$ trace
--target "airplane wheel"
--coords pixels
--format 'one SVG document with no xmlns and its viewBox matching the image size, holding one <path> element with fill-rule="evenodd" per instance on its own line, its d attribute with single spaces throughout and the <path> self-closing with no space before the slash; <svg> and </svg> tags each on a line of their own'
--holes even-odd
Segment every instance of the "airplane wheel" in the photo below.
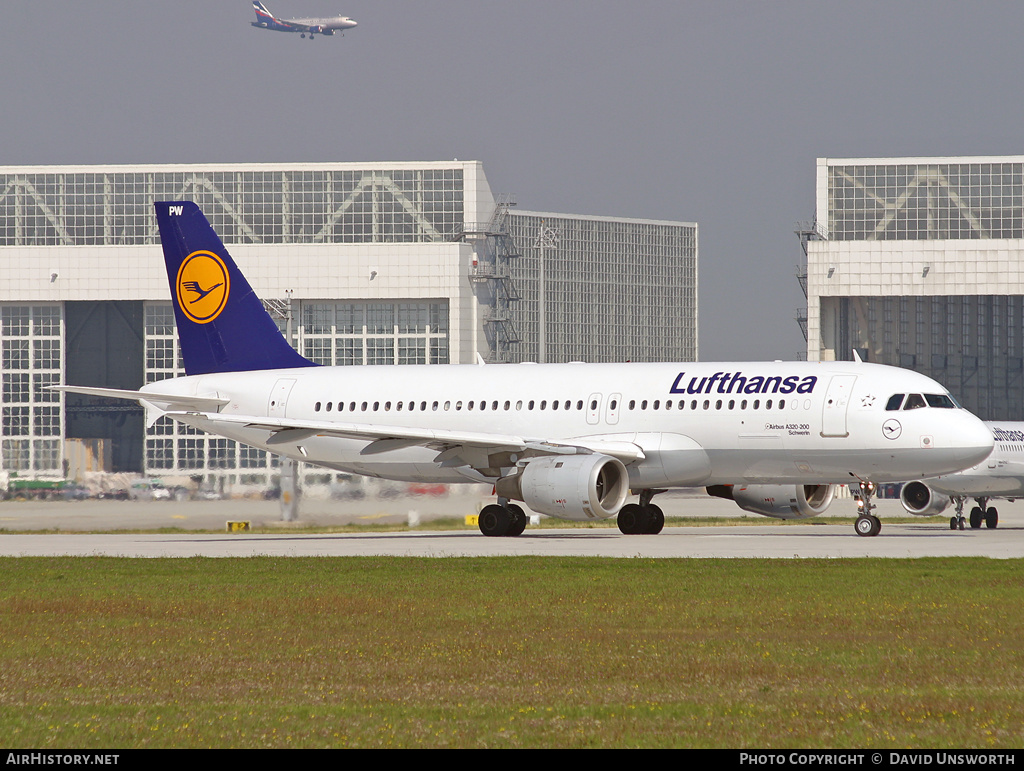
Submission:
<svg viewBox="0 0 1024 771">
<path fill-rule="evenodd" d="M 653 504 L 649 504 L 647 508 L 648 510 L 648 525 L 644 532 L 648 534 L 657 534 L 661 532 L 665 523 L 665 519 L 663 511 L 657 506 Z"/>
<path fill-rule="evenodd" d="M 617 517 L 617 523 L 619 528 L 622 533 L 627 535 L 644 533 L 647 522 L 647 518 L 643 508 L 637 504 L 626 504 L 620 511 Z"/>
<path fill-rule="evenodd" d="M 524 510 L 519 506 L 514 504 L 510 504 L 507 508 L 511 516 L 511 522 L 506 535 L 510 537 L 516 537 L 520 535 L 524 532 L 528 522 L 528 518 Z"/>
<path fill-rule="evenodd" d="M 965 528 L 967 523 L 967 519 L 961 516 L 958 520 L 958 529 L 962 531 L 966 529 Z"/>
<path fill-rule="evenodd" d="M 856 520 L 855 527 L 857 534 L 863 537 L 869 537 L 876 536 L 880 529 L 880 522 L 877 517 L 869 516 L 861 516 Z"/>
<path fill-rule="evenodd" d="M 998 525 L 998 511 L 993 507 L 989 507 L 985 515 L 985 524 L 988 529 L 996 529 Z"/>
<path fill-rule="evenodd" d="M 973 507 L 970 513 L 970 525 L 971 529 L 977 529 L 981 528 L 983 519 L 983 511 L 978 507 Z"/>
<path fill-rule="evenodd" d="M 950 530 L 953 531 L 957 530 L 958 520 L 958 516 L 952 516 L 950 519 Z"/>
<path fill-rule="evenodd" d="M 882 527 L 881 521 L 878 517 L 874 515 L 870 515 L 873 521 L 874 525 L 874 535 L 878 535 Z"/>
<path fill-rule="evenodd" d="M 505 536 L 509 531 L 512 521 L 512 515 L 506 508 L 495 504 L 490 504 L 482 509 L 478 518 L 478 525 L 482 534 L 489 537 L 498 537 Z"/>
</svg>

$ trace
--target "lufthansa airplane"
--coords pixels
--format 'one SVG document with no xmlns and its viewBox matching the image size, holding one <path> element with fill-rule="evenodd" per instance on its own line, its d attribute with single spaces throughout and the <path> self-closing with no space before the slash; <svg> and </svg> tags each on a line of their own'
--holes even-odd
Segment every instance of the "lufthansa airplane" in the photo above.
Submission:
<svg viewBox="0 0 1024 771">
<path fill-rule="evenodd" d="M 518 500 L 536 512 L 567 520 L 586 521 L 616 517 L 623 533 L 658 533 L 664 524 L 663 513 L 650 499 L 667 488 L 704 486 L 759 514 L 787 518 L 816 516 L 830 504 L 835 485 L 860 481 L 869 498 L 855 531 L 875 536 L 881 526 L 870 505 L 871 484 L 936 476 L 970 467 L 990 455 L 994 439 L 985 424 L 957 405 L 939 383 L 911 371 L 859 362 L 688 363 L 317 366 L 292 350 L 197 205 L 191 202 L 159 202 L 155 205 L 186 376 L 147 384 L 139 392 L 61 385 L 65 391 L 138 400 L 146 409 L 150 425 L 163 415 L 210 433 L 335 470 L 402 481 L 492 484 L 499 501 L 482 509 L 478 527 L 488 536 L 520 535 L 528 520 Z M 921 410 L 886 410 L 894 393 L 925 401 Z M 626 503 L 630 491 L 639 495 L 639 503 Z"/>
<path fill-rule="evenodd" d="M 994 449 L 985 461 L 964 471 L 907 483 L 901 491 L 901 502 L 906 510 L 915 515 L 928 516 L 939 514 L 953 501 L 956 513 L 950 518 L 950 529 L 964 529 L 967 521 L 963 515 L 963 507 L 967 498 L 973 498 L 978 505 L 972 508 L 969 517 L 970 528 L 977 529 L 984 525 L 990 529 L 998 526 L 998 512 L 995 507 L 987 506 L 991 498 L 1013 499 L 1024 498 L 1024 422 L 987 422 L 995 441 Z"/>
<path fill-rule="evenodd" d="M 291 32 L 298 32 L 303 39 L 308 34 L 311 40 L 317 34 L 332 36 L 337 32 L 356 27 L 358 23 L 348 17 L 341 16 L 324 18 L 279 19 L 274 17 L 261 2 L 253 2 L 257 21 L 250 23 L 254 27 L 276 31 Z"/>
</svg>

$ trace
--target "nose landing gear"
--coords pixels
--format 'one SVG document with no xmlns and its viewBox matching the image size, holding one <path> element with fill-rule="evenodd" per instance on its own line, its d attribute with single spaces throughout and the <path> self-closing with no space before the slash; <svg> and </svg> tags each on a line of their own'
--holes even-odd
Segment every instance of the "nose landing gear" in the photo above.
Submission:
<svg viewBox="0 0 1024 771">
<path fill-rule="evenodd" d="M 855 523 L 855 530 L 858 535 L 864 537 L 870 537 L 877 536 L 881 529 L 881 523 L 878 517 L 871 513 L 874 507 L 871 500 L 876 488 L 873 483 L 863 479 L 859 484 L 860 490 L 856 495 L 858 510 L 858 517 Z"/>
</svg>

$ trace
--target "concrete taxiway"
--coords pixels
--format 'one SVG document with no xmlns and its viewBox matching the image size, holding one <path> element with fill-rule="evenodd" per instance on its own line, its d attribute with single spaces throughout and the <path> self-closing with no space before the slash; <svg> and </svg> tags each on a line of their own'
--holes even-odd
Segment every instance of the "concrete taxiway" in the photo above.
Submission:
<svg viewBox="0 0 1024 771">
<path fill-rule="evenodd" d="M 663 558 L 834 558 L 871 557 L 898 558 L 971 556 L 1007 559 L 1024 557 L 1024 526 L 985 530 L 951 531 L 935 524 L 887 524 L 879 537 L 865 538 L 855 535 L 851 524 L 678 527 L 668 527 L 658 536 L 623 536 L 614 529 L 546 529 L 527 532 L 518 538 L 487 538 L 474 531 L 429 531 L 343 534 L 29 534 L 7 533 L 0 536 L 0 556 L 103 556 L 150 558 L 167 557 L 332 556 L 474 557 L 527 555 Z"/>
<path fill-rule="evenodd" d="M 680 558 L 948 557 L 975 556 L 1006 559 L 1024 557 L 1024 503 L 995 502 L 1001 512 L 999 529 L 949 531 L 947 516 L 896 524 L 886 519 L 905 515 L 897 500 L 878 501 L 883 530 L 877 538 L 858 537 L 853 530 L 854 502 L 848 499 L 836 501 L 827 513 L 847 519 L 826 516 L 807 523 L 783 523 L 743 513 L 730 501 L 668 494 L 658 501 L 669 517 L 667 528 L 658 536 L 624 536 L 614 527 L 530 528 L 519 538 L 485 538 L 472 526 L 462 530 L 431 530 L 431 519 L 475 514 L 484 499 L 454 496 L 444 499 L 407 498 L 383 501 L 304 501 L 300 523 L 281 523 L 278 503 L 261 501 L 113 502 L 5 502 L 0 505 L 0 556 L 241 557 L 262 555 L 285 556 L 418 556 L 422 557 L 526 555 Z M 402 524 L 414 510 L 422 521 L 420 526 L 401 532 L 310 533 L 305 527 L 381 523 Z M 253 526 L 281 531 L 269 533 L 223 533 L 227 520 L 250 520 Z M 703 517 L 721 518 L 706 526 L 673 526 L 674 515 L 698 521 Z M 154 532 L 159 528 L 176 528 L 176 532 Z M 721 524 L 722 519 L 735 518 L 735 524 Z"/>
</svg>

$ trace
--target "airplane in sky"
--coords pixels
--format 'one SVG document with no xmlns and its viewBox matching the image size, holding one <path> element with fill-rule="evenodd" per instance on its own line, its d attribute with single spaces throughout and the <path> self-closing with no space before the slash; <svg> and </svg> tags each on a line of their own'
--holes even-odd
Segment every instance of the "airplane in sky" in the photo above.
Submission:
<svg viewBox="0 0 1024 771">
<path fill-rule="evenodd" d="M 147 384 L 137 391 L 64 385 L 59 390 L 140 401 L 151 425 L 163 415 L 202 430 L 298 460 L 345 472 L 413 482 L 493 484 L 498 500 L 480 511 L 479 528 L 487 536 L 520 535 L 528 520 L 519 500 L 535 512 L 567 520 L 586 521 L 616 517 L 622 533 L 660 533 L 665 517 L 651 499 L 668 488 L 703 486 L 763 515 L 789 518 L 819 515 L 831 502 L 835 485 L 859 481 L 868 501 L 854 528 L 859 535 L 876 536 L 881 526 L 869 503 L 873 483 L 932 477 L 969 467 L 990 455 L 994 437 L 981 421 L 957 405 L 942 385 L 915 372 L 860 362 L 792 362 L 319 366 L 302 357 L 288 344 L 197 205 L 191 202 L 156 202 L 156 211 L 186 376 Z M 925 405 L 920 409 L 900 409 L 905 397 Z M 637 503 L 625 502 L 631 491 L 640 496 Z"/>
<path fill-rule="evenodd" d="M 968 521 L 972 530 L 983 526 L 994 529 L 998 526 L 998 510 L 987 505 L 992 498 L 1013 500 L 1024 497 L 1024 422 L 986 422 L 995 440 L 994 449 L 986 460 L 971 468 L 931 479 L 917 480 L 904 485 L 901 492 L 901 503 L 908 512 L 921 516 L 939 515 L 952 501 L 956 512 L 950 519 L 950 529 L 964 529 Z M 963 508 L 967 498 L 973 498 L 977 504 L 971 511 L 968 520 L 963 516 Z"/>
<path fill-rule="evenodd" d="M 337 32 L 356 27 L 358 23 L 348 17 L 341 16 L 322 18 L 279 19 L 273 16 L 261 2 L 253 2 L 257 21 L 251 23 L 253 27 L 284 32 L 298 32 L 303 39 L 308 34 L 311 40 L 317 34 L 332 36 Z"/>
</svg>

